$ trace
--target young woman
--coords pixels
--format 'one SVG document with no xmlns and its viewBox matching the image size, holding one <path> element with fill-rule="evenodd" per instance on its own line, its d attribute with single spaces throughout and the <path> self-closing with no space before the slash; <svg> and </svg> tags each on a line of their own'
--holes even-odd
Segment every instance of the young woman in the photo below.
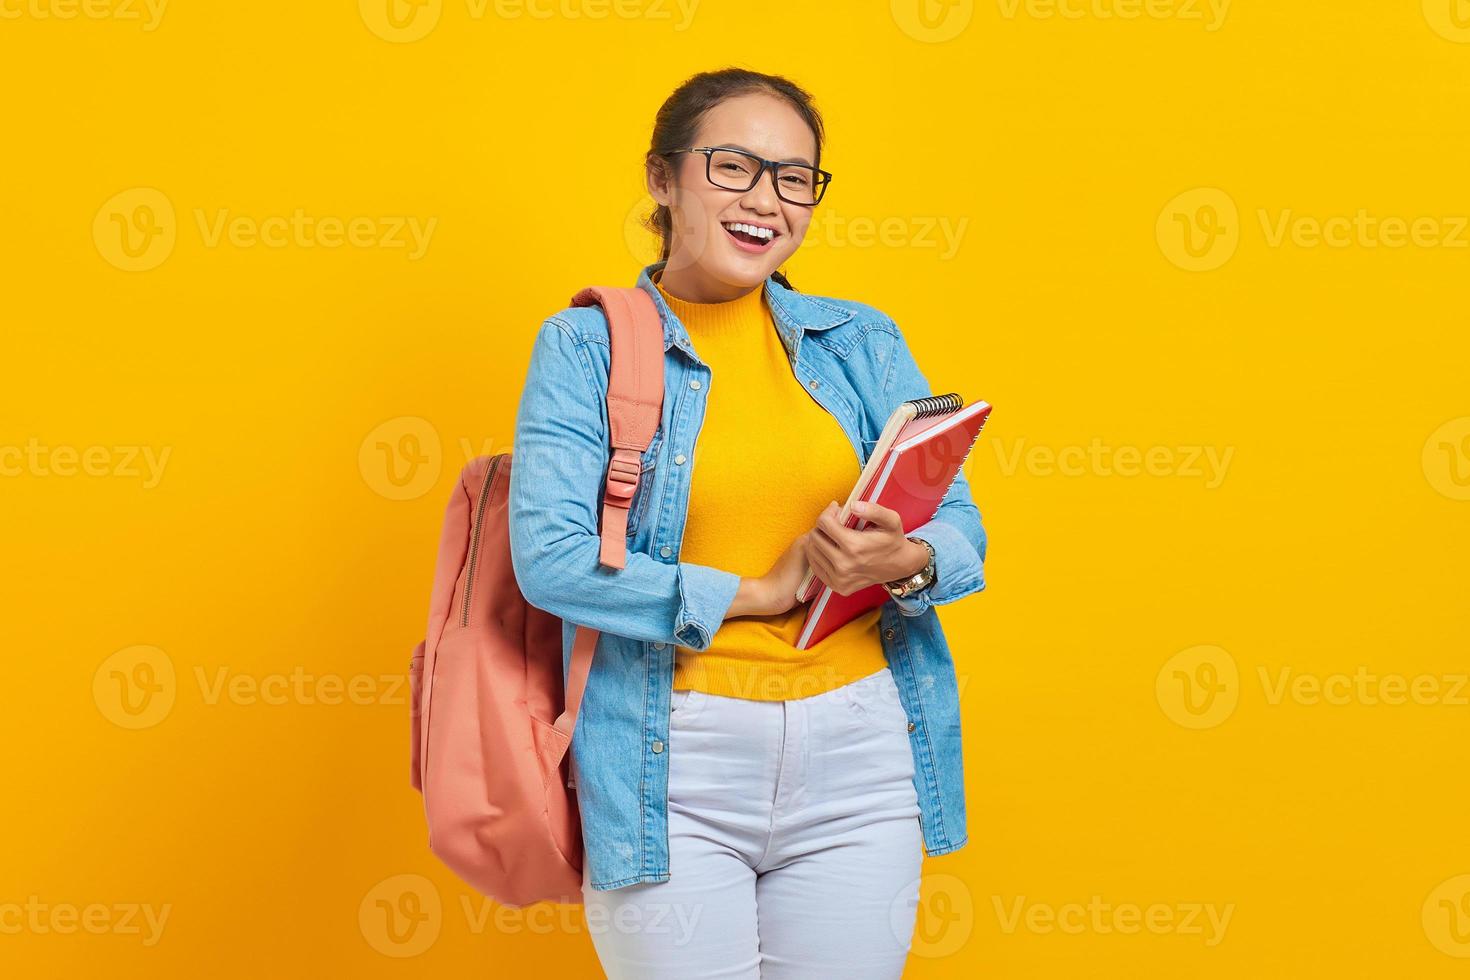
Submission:
<svg viewBox="0 0 1470 980">
<path fill-rule="evenodd" d="M 777 270 L 797 250 L 832 177 L 821 168 L 823 125 L 808 93 L 781 77 L 730 68 L 691 77 L 659 109 L 645 169 L 663 256 L 637 278 L 661 313 L 666 351 L 663 414 L 629 509 L 627 563 L 621 570 L 598 565 L 598 520 L 610 455 L 607 421 L 608 330 L 597 307 L 564 309 L 541 325 L 518 413 L 510 494 L 512 563 L 527 601 L 562 618 L 568 657 L 576 622 L 602 631 L 573 741 L 571 770 L 582 819 L 585 914 L 604 970 L 614 978 L 900 977 L 915 924 L 922 857 L 954 851 L 967 841 L 955 668 L 934 608 L 983 589 L 986 535 L 962 473 L 931 520 L 906 535 L 892 510 L 864 514 L 875 525 L 860 532 L 840 527 L 835 518 L 892 408 L 932 393 L 895 322 L 870 305 L 798 293 Z M 882 582 L 894 597 L 804 652 L 794 647 L 807 609 L 794 595 L 808 560 L 822 580 L 844 594 Z"/>
</svg>

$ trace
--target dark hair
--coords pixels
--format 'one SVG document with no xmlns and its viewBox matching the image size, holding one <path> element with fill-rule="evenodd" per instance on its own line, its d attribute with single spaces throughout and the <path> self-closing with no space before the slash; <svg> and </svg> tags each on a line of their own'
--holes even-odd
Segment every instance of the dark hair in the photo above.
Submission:
<svg viewBox="0 0 1470 980">
<path fill-rule="evenodd" d="M 785 100 L 800 114 L 813 133 L 816 144 L 815 166 L 820 167 L 824 128 L 821 116 L 810 94 L 786 78 L 729 66 L 716 71 L 698 73 L 682 82 L 658 109 L 646 161 L 662 167 L 670 161 L 675 151 L 689 148 L 697 136 L 699 127 L 706 113 L 724 100 L 756 92 L 764 92 Z M 669 259 L 672 237 L 672 222 L 669 208 L 658 204 L 645 221 L 645 225 L 661 239 L 660 262 Z M 783 286 L 794 289 L 780 272 L 773 275 Z"/>
</svg>

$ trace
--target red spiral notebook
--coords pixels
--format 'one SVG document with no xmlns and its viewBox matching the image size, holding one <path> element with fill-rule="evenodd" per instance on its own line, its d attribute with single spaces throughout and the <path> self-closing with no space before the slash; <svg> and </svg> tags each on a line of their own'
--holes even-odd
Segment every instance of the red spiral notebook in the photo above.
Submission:
<svg viewBox="0 0 1470 980">
<path fill-rule="evenodd" d="M 954 481 L 990 414 L 991 406 L 982 400 L 965 405 L 960 395 L 951 393 L 906 401 L 895 408 L 838 517 L 843 526 L 860 530 L 869 523 L 851 512 L 854 502 L 870 500 L 900 513 L 906 533 L 931 520 Z M 854 618 L 890 599 L 888 592 L 878 583 L 843 597 L 819 580 L 810 565 L 796 593 L 799 602 L 811 602 L 796 648 L 806 650 Z"/>
</svg>

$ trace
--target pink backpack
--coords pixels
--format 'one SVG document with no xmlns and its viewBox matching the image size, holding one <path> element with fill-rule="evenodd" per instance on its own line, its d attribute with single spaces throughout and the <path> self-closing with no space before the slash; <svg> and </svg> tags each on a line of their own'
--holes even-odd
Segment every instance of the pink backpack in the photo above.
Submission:
<svg viewBox="0 0 1470 980">
<path fill-rule="evenodd" d="M 562 620 L 526 603 L 514 575 L 510 556 L 508 498 L 512 453 L 476 458 L 465 466 L 449 500 L 442 528 L 425 639 L 416 646 L 410 663 L 412 785 L 423 794 L 431 850 L 464 881 L 504 906 L 519 907 L 542 901 L 581 905 L 583 845 L 575 789 L 570 783 L 568 754 L 599 631 L 578 625 L 565 688 L 562 681 Z M 638 485 L 642 456 L 657 429 L 663 402 L 663 330 L 653 299 L 639 288 L 587 287 L 573 297 L 572 306 L 600 305 L 609 321 L 611 363 L 607 403 L 612 451 L 601 512 L 601 564 L 624 568 L 628 509 Z"/>
</svg>

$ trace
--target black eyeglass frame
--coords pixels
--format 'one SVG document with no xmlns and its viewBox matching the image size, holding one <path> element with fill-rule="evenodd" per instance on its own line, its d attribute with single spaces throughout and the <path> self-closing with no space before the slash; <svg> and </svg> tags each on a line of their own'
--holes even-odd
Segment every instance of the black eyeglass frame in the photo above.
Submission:
<svg viewBox="0 0 1470 980">
<path fill-rule="evenodd" d="M 810 165 L 795 162 L 767 160 L 747 151 L 727 146 L 706 146 L 689 148 L 671 152 L 676 153 L 695 152 L 706 156 L 706 178 L 713 186 L 746 194 L 757 185 L 767 170 L 771 170 L 773 186 L 779 198 L 785 202 L 805 207 L 813 207 L 822 200 L 833 177 L 832 173 Z M 714 181 L 712 174 L 712 154 L 716 151 L 724 151 L 738 154 L 757 162 L 759 167 L 748 186 L 742 189 L 727 187 Z M 814 200 L 810 202 L 796 201 L 785 196 L 781 189 L 776 167 L 799 167 L 821 176 L 814 179 Z"/>
</svg>

